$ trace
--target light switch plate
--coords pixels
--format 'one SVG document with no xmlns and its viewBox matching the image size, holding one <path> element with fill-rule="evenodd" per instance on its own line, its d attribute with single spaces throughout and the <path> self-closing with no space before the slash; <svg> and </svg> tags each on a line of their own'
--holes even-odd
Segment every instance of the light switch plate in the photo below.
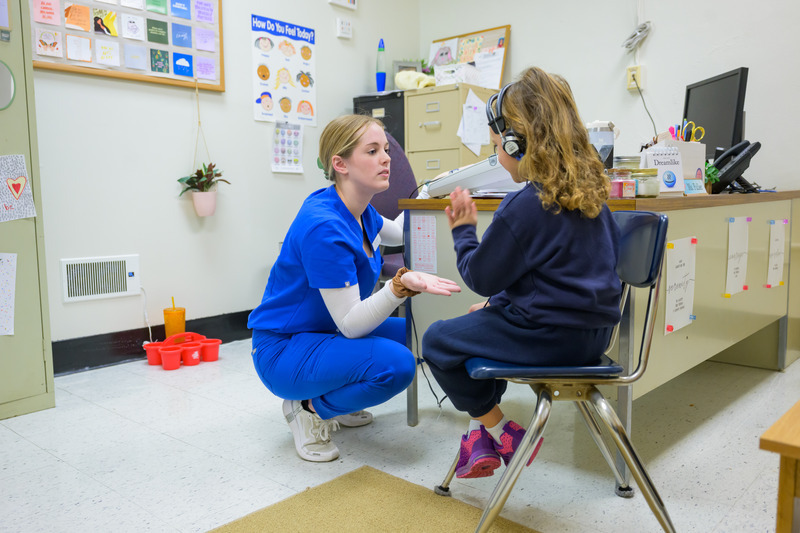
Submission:
<svg viewBox="0 0 800 533">
<path fill-rule="evenodd" d="M 337 17 L 336 20 L 336 36 L 343 39 L 352 39 L 353 30 L 351 21 L 346 19 Z"/>
</svg>

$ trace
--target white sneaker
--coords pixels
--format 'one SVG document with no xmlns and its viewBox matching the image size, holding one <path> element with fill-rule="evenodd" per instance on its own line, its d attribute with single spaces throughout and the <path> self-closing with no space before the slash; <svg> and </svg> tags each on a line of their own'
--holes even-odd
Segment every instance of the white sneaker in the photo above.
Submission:
<svg viewBox="0 0 800 533">
<path fill-rule="evenodd" d="M 297 453 L 304 460 L 315 462 L 326 462 L 336 460 L 339 456 L 339 450 L 331 441 L 331 433 L 339 428 L 339 423 L 334 419 L 322 420 L 317 414 L 304 410 L 300 401 L 290 400 L 283 400 L 283 412 L 292 432 Z"/>
<path fill-rule="evenodd" d="M 349 427 L 357 427 L 367 425 L 373 421 L 373 415 L 369 412 L 365 410 L 361 410 L 350 414 L 340 415 L 332 418 L 340 423 L 342 426 Z"/>
</svg>

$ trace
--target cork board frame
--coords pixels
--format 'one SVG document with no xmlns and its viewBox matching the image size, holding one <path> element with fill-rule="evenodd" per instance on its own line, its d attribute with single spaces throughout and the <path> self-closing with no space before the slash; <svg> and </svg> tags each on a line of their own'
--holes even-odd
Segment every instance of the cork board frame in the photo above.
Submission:
<svg viewBox="0 0 800 533">
<path fill-rule="evenodd" d="M 44 69 L 223 92 L 225 88 L 221 0 L 105 0 L 27 0 L 30 8 L 31 42 L 34 68 Z M 73 6 L 89 11 L 89 27 L 86 26 L 84 12 L 79 19 L 69 9 Z M 75 43 L 80 43 L 83 48 L 80 59 L 76 59 Z M 111 50 L 110 56 L 99 57 L 100 50 Z M 112 18 L 104 19 L 97 14 L 112 13 Z"/>
<path fill-rule="evenodd" d="M 501 73 L 497 88 L 498 90 L 502 81 L 502 72 L 504 72 L 507 56 L 507 52 L 510 41 L 510 25 L 506 25 L 497 27 L 453 36 L 441 39 L 434 40 L 433 43 L 438 43 L 457 39 L 456 63 L 463 63 L 472 61 L 475 53 L 488 51 L 494 49 L 502 49 L 503 53 Z"/>
</svg>

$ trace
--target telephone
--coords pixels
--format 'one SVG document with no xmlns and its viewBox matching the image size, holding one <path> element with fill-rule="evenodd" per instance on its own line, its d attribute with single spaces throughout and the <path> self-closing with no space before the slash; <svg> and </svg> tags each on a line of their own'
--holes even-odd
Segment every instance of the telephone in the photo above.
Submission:
<svg viewBox="0 0 800 533">
<path fill-rule="evenodd" d="M 727 150 L 715 158 L 714 165 L 719 171 L 719 181 L 712 185 L 712 193 L 717 194 L 728 188 L 733 192 L 742 192 L 747 193 L 758 192 L 758 189 L 748 182 L 741 174 L 749 167 L 751 158 L 760 150 L 761 146 L 760 142 L 751 143 L 745 140 Z"/>
</svg>

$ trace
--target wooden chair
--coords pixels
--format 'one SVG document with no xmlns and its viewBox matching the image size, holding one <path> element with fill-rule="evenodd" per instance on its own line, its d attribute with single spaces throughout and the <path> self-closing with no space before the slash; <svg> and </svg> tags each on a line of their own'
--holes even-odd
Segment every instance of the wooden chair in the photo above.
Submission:
<svg viewBox="0 0 800 533">
<path fill-rule="evenodd" d="M 617 495 L 631 498 L 633 489 L 629 487 L 623 467 L 617 465 L 606 440 L 610 438 L 626 463 L 655 516 L 665 531 L 674 532 L 674 528 L 663 502 L 613 408 L 596 386 L 603 385 L 618 387 L 626 386 L 638 380 L 646 370 L 658 301 L 658 291 L 665 248 L 668 219 L 664 214 L 639 211 L 617 211 L 612 214 L 621 230 L 620 251 L 617 272 L 622 282 L 623 291 L 620 309 L 624 309 L 631 287 L 649 289 L 649 296 L 636 369 L 627 373 L 622 366 L 608 357 L 618 333 L 619 323 L 615 328 L 607 348 L 596 366 L 576 367 L 543 367 L 514 365 L 482 358 L 471 358 L 465 366 L 473 379 L 501 379 L 529 385 L 537 397 L 536 407 L 526 433 L 508 466 L 496 485 L 475 532 L 486 532 L 501 511 L 527 459 L 531 456 L 545 429 L 553 401 L 572 401 L 581 414 L 595 442 L 614 473 L 617 481 Z M 458 454 L 442 484 L 434 488 L 437 494 L 450 496 L 449 485 L 454 475 L 458 458 Z"/>
</svg>

